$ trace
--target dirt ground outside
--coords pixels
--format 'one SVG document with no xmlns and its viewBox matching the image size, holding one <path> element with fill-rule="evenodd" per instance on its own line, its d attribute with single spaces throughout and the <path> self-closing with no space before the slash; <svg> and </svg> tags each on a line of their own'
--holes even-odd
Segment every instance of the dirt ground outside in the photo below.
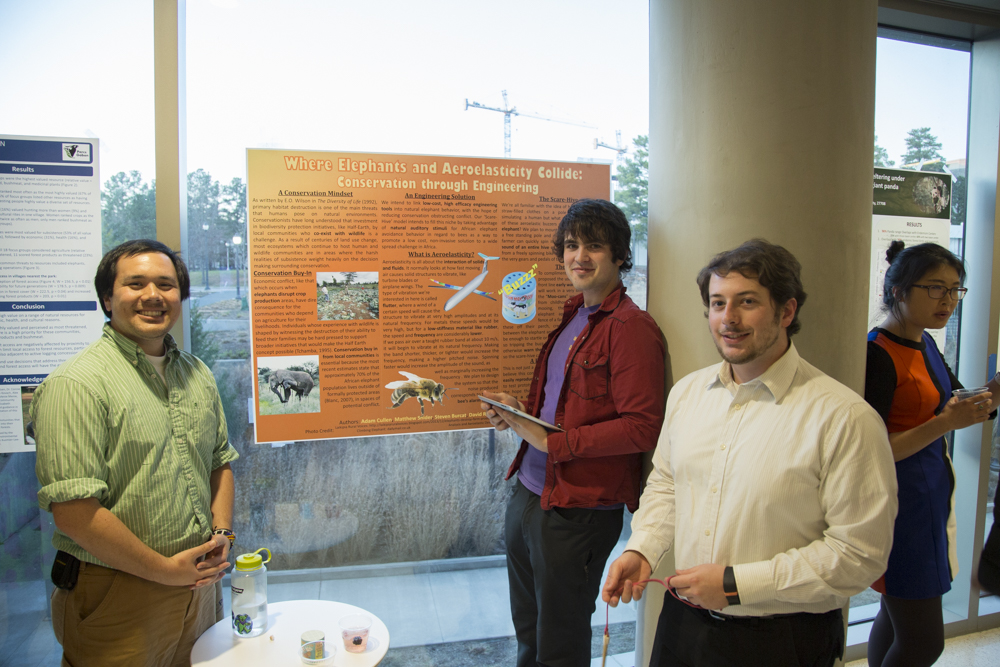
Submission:
<svg viewBox="0 0 1000 667">
<path fill-rule="evenodd" d="M 378 319 L 379 311 L 379 291 L 377 283 L 373 284 L 341 286 L 326 286 L 327 292 L 323 293 L 323 287 L 317 288 L 317 308 L 319 320 L 365 320 Z"/>
</svg>

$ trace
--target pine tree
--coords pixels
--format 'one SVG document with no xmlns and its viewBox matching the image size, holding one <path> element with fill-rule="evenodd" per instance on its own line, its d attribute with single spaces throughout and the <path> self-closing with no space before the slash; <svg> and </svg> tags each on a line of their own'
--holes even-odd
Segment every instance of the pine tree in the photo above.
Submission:
<svg viewBox="0 0 1000 667">
<path fill-rule="evenodd" d="M 876 134 L 875 138 L 874 149 L 874 166 L 877 167 L 890 168 L 894 166 L 895 162 L 888 159 L 888 151 L 879 145 L 878 144 L 878 138 Z"/>
<path fill-rule="evenodd" d="M 615 202 L 632 225 L 632 236 L 633 244 L 646 245 L 648 233 L 648 135 L 639 135 L 633 141 L 633 152 L 631 156 L 626 155 L 617 168 L 617 180 L 619 189 L 615 193 Z"/>
<path fill-rule="evenodd" d="M 935 136 L 931 134 L 928 126 L 910 130 L 905 141 L 908 150 L 901 158 L 901 165 L 911 165 L 924 162 L 944 161 L 944 157 L 940 152 L 941 144 Z"/>
</svg>

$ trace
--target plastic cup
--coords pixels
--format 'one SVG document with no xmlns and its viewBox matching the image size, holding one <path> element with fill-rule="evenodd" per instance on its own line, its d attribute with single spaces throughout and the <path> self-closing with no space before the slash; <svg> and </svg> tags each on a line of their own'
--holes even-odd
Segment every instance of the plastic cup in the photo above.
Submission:
<svg viewBox="0 0 1000 667">
<path fill-rule="evenodd" d="M 341 629 L 345 650 L 352 653 L 362 653 L 366 650 L 370 628 L 372 621 L 369 616 L 361 614 L 355 614 L 341 618 L 339 622 Z"/>
<path fill-rule="evenodd" d="M 983 387 L 967 388 L 953 390 L 952 394 L 960 400 L 964 400 L 976 395 L 984 393 L 989 391 L 988 387 L 982 386 Z"/>
</svg>

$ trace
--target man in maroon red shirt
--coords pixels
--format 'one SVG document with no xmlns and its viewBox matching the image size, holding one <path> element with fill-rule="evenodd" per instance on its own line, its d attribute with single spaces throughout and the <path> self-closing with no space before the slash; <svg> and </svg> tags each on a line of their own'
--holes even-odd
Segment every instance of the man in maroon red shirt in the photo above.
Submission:
<svg viewBox="0 0 1000 667">
<path fill-rule="evenodd" d="M 519 474 L 506 514 L 505 533 L 512 616 L 518 642 L 517 667 L 590 665 L 591 621 L 605 563 L 622 530 L 623 507 L 638 508 L 642 452 L 654 449 L 663 421 L 667 380 L 665 340 L 655 322 L 626 295 L 620 276 L 632 268 L 629 223 L 619 208 L 607 201 L 585 199 L 572 204 L 553 237 L 553 248 L 578 294 L 566 301 L 562 323 L 549 336 L 538 359 L 526 404 L 505 393 L 483 395 L 520 409 L 564 430 L 554 431 L 481 403 L 496 430 L 512 428 L 523 441 L 507 475 Z"/>
</svg>

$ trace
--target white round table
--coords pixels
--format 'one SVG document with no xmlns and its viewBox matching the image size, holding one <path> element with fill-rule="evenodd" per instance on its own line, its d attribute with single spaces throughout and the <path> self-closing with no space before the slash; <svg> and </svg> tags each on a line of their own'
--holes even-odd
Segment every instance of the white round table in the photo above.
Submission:
<svg viewBox="0 0 1000 667">
<path fill-rule="evenodd" d="M 193 667 L 274 667 L 302 665 L 300 658 L 301 634 L 308 630 L 320 630 L 324 632 L 327 646 L 336 646 L 335 658 L 323 667 L 374 667 L 384 658 L 389 646 L 390 637 L 387 627 L 379 618 L 364 609 L 337 602 L 317 600 L 295 600 L 268 604 L 268 626 L 264 634 L 251 638 L 239 638 L 234 635 L 230 617 L 217 622 L 197 640 L 192 650 L 191 659 Z M 362 613 L 373 618 L 366 652 L 356 654 L 345 651 L 338 621 L 346 615 Z"/>
</svg>

